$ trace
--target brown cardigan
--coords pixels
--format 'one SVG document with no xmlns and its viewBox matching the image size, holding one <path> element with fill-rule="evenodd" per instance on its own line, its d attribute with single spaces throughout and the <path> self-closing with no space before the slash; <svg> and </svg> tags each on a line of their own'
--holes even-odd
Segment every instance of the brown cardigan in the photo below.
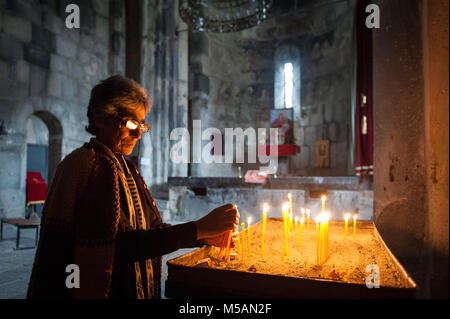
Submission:
<svg viewBox="0 0 450 319">
<path fill-rule="evenodd" d="M 111 284 L 111 279 L 119 221 L 121 213 L 120 196 L 120 189 L 117 164 L 108 153 L 91 140 L 91 142 L 74 151 L 63 160 L 58 167 L 46 200 L 42 214 L 41 233 L 29 285 L 27 298 L 49 298 L 53 299 L 70 298 L 108 298 Z M 76 264 L 80 270 L 80 288 L 74 289 L 68 289 L 65 284 L 67 276 L 66 267 L 71 264 Z M 160 290 L 161 257 L 157 257 L 158 268 L 154 273 L 155 292 Z M 157 224 L 162 224 L 159 212 L 154 204 L 154 210 L 157 215 Z M 151 204 L 154 200 L 146 188 L 147 198 Z M 147 226 L 154 228 L 155 224 Z"/>
</svg>

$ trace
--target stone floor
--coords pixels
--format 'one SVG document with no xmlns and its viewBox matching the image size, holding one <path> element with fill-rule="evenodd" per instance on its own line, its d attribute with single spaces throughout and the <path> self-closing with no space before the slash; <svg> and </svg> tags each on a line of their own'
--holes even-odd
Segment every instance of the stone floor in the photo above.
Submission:
<svg viewBox="0 0 450 319">
<path fill-rule="evenodd" d="M 26 298 L 27 289 L 36 250 L 35 248 L 31 249 L 16 250 L 16 228 L 9 225 L 4 225 L 4 232 L 3 236 L 4 240 L 0 241 L 0 299 L 22 299 Z M 162 298 L 164 298 L 165 285 L 165 281 L 167 277 L 167 270 L 166 261 L 194 250 L 191 248 L 187 249 L 182 249 L 167 255 L 163 256 L 162 281 Z M 34 246 L 35 230 L 26 230 L 21 230 L 20 247 Z M 183 223 L 179 221 L 174 222 L 167 222 L 172 224 Z"/>
</svg>

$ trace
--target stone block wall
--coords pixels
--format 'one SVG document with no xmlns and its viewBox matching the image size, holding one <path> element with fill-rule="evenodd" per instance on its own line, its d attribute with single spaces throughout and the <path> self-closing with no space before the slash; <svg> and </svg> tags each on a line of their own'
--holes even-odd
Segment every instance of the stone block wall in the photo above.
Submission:
<svg viewBox="0 0 450 319">
<path fill-rule="evenodd" d="M 89 140 L 90 136 L 84 129 L 87 124 L 86 112 L 91 88 L 101 80 L 113 74 L 124 74 L 125 70 L 124 24 L 125 14 L 122 0 L 65 1 L 45 0 L 0 0 L 0 116 L 4 129 L 0 136 L 0 162 L 9 164 L 0 166 L 0 217 L 22 217 L 25 210 L 26 142 L 36 138 L 27 136 L 27 125 L 30 119 L 41 121 L 47 126 L 49 145 L 49 174 L 50 179 L 58 162 L 73 150 Z M 64 10 L 69 2 L 79 5 L 81 12 L 81 29 L 68 29 L 65 25 L 65 20 L 68 14 Z"/>
</svg>

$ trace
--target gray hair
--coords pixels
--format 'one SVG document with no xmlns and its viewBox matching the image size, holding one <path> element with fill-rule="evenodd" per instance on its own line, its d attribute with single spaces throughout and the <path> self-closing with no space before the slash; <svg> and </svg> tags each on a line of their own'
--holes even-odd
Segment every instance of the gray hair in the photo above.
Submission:
<svg viewBox="0 0 450 319">
<path fill-rule="evenodd" d="M 144 107 L 147 113 L 151 110 L 151 100 L 146 90 L 139 84 L 133 80 L 119 75 L 116 75 L 102 81 L 92 89 L 87 113 L 89 124 L 86 128 L 86 131 L 94 135 L 97 135 L 98 129 L 94 121 L 94 116 L 105 117 L 111 117 L 118 116 L 120 111 L 133 111 L 140 107 Z"/>
</svg>

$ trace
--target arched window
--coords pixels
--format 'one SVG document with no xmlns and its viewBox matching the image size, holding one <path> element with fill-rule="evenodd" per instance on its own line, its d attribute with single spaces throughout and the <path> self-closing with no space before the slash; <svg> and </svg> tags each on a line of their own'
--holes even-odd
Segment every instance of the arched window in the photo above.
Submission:
<svg viewBox="0 0 450 319">
<path fill-rule="evenodd" d="M 275 74 L 274 93 L 275 109 L 294 108 L 294 113 L 299 112 L 300 108 L 300 54 L 298 49 L 295 45 L 289 44 L 285 44 L 278 47 L 275 54 Z"/>
</svg>

